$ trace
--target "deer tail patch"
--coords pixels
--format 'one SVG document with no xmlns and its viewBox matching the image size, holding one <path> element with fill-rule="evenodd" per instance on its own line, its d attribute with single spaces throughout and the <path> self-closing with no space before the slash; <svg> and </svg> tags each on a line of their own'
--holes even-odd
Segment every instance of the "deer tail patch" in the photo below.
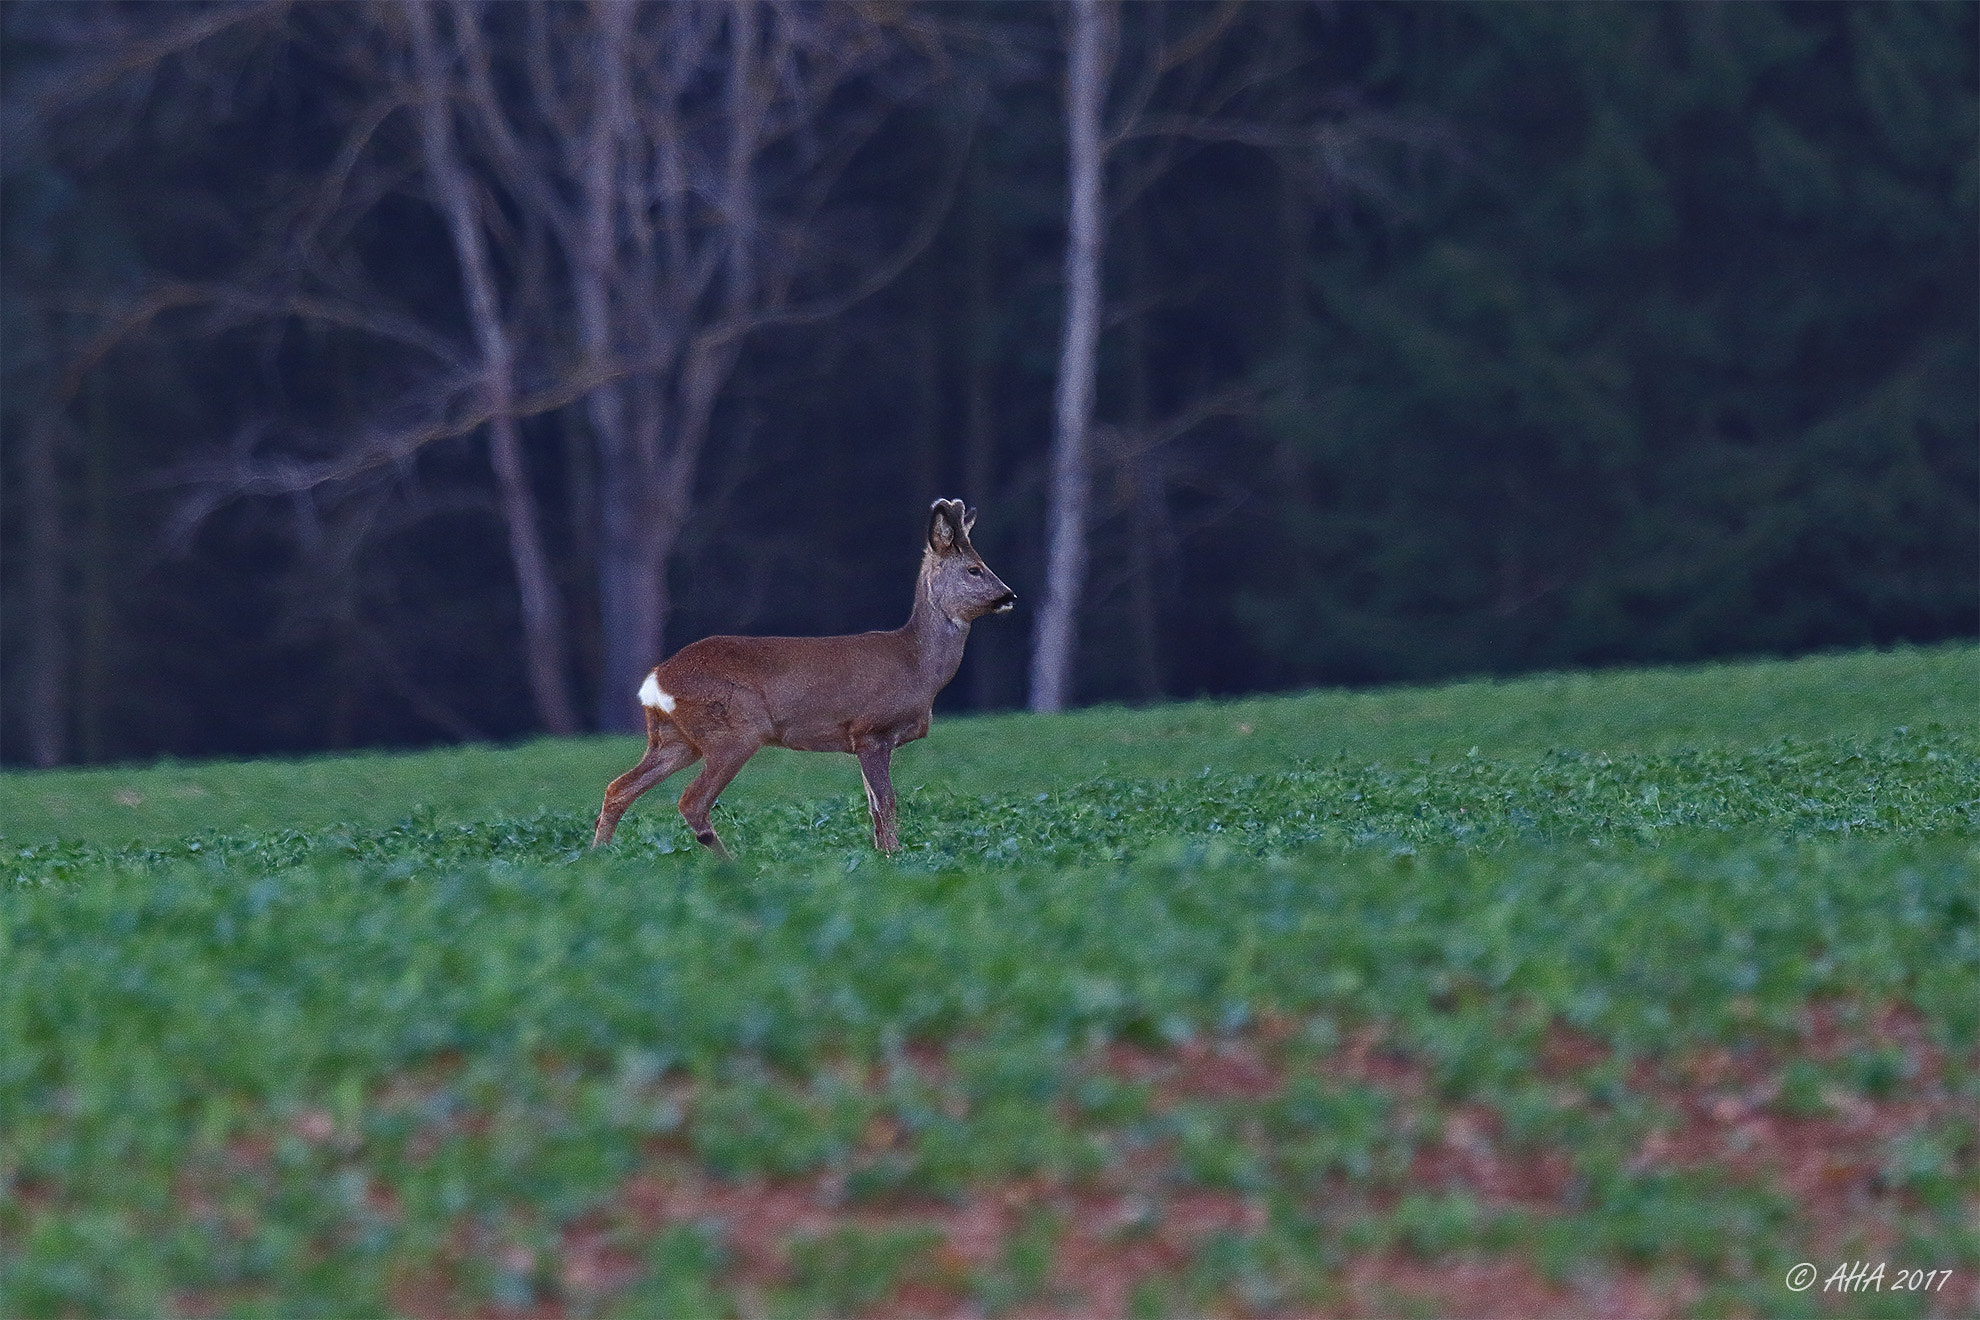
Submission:
<svg viewBox="0 0 1980 1320">
<path fill-rule="evenodd" d="M 642 705 L 668 714 L 674 710 L 676 703 L 675 698 L 663 690 L 658 683 L 656 673 L 649 673 L 638 691 L 638 698 Z"/>
</svg>

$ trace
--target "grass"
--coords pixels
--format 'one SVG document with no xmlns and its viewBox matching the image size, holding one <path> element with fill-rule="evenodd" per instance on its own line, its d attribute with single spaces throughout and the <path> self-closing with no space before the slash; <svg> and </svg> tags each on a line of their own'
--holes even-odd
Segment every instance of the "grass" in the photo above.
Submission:
<svg viewBox="0 0 1980 1320">
<path fill-rule="evenodd" d="M 1041 722 L 1028 714 L 938 720 L 927 739 L 903 749 L 896 758 L 895 783 L 969 796 L 1034 794 L 1097 778 L 1140 779 L 1268 773 L 1302 760 L 1405 763 L 1420 755 L 1522 757 L 1557 749 L 1626 753 L 1757 746 L 1783 738 L 1879 737 L 1900 726 L 1972 725 L 1980 702 L 1980 649 L 1961 644 L 1761 662 L 1461 682 L 1443 686 L 1188 703 L 1140 709 L 1095 708 Z M 544 811 L 596 811 L 604 783 L 636 762 L 642 743 L 627 737 L 593 737 L 507 747 L 473 746 L 410 754 L 325 756 L 285 761 L 179 763 L 0 775 L 0 839 L 23 844 L 54 838 L 102 844 L 171 839 L 192 833 L 387 826 L 422 808 L 438 821 L 466 823 Z M 860 794 L 851 759 L 769 750 L 759 753 L 725 797 L 734 806 Z M 636 810 L 652 810 L 665 800 L 657 793 Z"/>
<path fill-rule="evenodd" d="M 871 854 L 856 779 L 830 757 L 753 767 L 719 812 L 740 863 L 713 864 L 656 792 L 603 854 L 583 851 L 597 788 L 633 757 L 620 740 L 323 761 L 9 777 L 0 900 L 0 1312 L 11 1314 L 851 1314 L 877 1309 L 1441 1313 L 1481 1286 L 1534 1313 L 1964 1314 L 1980 1303 L 1980 775 L 1980 653 L 1951 647 L 1763 664 L 946 723 L 903 759 L 902 857 Z M 1953 1272 L 1937 1292 L 1790 1293 L 1787 1269 L 1861 1257 Z M 63 838 L 51 797 L 137 794 L 128 818 L 91 807 Z"/>
</svg>

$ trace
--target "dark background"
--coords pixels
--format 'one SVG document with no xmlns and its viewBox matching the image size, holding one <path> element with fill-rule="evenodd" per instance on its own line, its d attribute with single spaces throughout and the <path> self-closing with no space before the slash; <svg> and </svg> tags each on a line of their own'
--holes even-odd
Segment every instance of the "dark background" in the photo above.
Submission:
<svg viewBox="0 0 1980 1320">
<path fill-rule="evenodd" d="M 1127 131 L 1111 157 L 1091 554 L 1073 692 L 1079 701 L 1123 700 L 1927 641 L 1980 631 L 1975 5 L 1971 4 L 1292 4 L 1124 6 L 1110 120 Z M 341 210 L 311 241 L 395 317 L 468 347 L 460 274 L 405 116 L 389 117 L 347 158 L 373 86 L 355 49 L 390 75 L 392 19 L 369 6 L 254 6 L 192 41 L 184 32 L 220 6 L 1 5 L 6 86 L 0 756 L 13 763 L 257 753 L 527 735 L 541 728 L 520 654 L 517 594 L 483 428 L 424 444 L 391 465 L 289 491 L 257 487 L 254 464 L 320 457 L 432 386 L 418 355 L 308 307 L 288 253 L 306 197 L 334 195 Z M 891 53 L 839 88 L 821 113 L 872 120 L 814 215 L 845 269 L 871 269 L 927 214 L 940 224 L 900 273 L 830 317 L 752 330 L 721 390 L 672 562 L 666 649 L 713 631 L 836 633 L 903 621 L 928 500 L 958 494 L 982 510 L 976 544 L 1021 597 L 1020 613 L 979 626 L 947 709 L 1020 706 L 1043 553 L 1065 231 L 1063 36 L 1055 8 L 1038 2 L 900 9 Z M 594 475 L 584 413 L 576 403 L 522 419 L 528 475 L 557 586 L 572 703 L 594 723 L 601 644 Z M 554 377 L 561 334 L 550 315 L 521 317 L 524 384 Z M 530 294 L 518 258 L 500 268 L 511 297 L 557 307 L 556 279 Z M 524 211 L 466 151 L 498 220 Z M 763 160 L 768 207 L 788 167 Z"/>
</svg>

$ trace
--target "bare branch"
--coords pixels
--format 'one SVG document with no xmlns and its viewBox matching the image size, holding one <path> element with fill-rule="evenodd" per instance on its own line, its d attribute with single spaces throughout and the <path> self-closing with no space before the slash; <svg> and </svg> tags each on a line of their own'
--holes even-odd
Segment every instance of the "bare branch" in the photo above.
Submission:
<svg viewBox="0 0 1980 1320">
<path fill-rule="evenodd" d="M 145 39 L 124 35 L 118 40 L 90 40 L 91 49 L 109 52 L 100 60 L 77 70 L 65 70 L 62 76 L 51 80 L 39 95 L 30 99 L 30 115 L 52 119 L 70 112 L 130 73 L 151 69 L 162 62 L 194 48 L 227 30 L 276 18 L 287 8 L 287 0 L 226 0 Z M 145 7 L 144 13 L 183 12 L 183 7 Z M 107 6 L 87 8 L 95 18 L 118 12 Z"/>
<path fill-rule="evenodd" d="M 1128 460 L 1168 446 L 1210 420 L 1223 417 L 1242 417 L 1256 414 L 1267 389 L 1260 382 L 1246 381 L 1200 397 L 1168 417 L 1141 425 L 1104 424 L 1096 428 L 1096 436 L 1105 450 L 1118 461 Z"/>
</svg>

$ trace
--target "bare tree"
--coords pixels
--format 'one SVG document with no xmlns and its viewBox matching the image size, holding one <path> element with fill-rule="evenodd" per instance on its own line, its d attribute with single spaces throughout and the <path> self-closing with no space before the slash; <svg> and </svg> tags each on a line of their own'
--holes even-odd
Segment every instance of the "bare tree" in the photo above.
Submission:
<svg viewBox="0 0 1980 1320">
<path fill-rule="evenodd" d="M 718 429 L 718 405 L 751 335 L 768 326 L 823 322 L 883 286 L 922 252 L 941 222 L 965 153 L 904 230 L 890 233 L 842 216 L 835 189 L 863 146 L 927 81 L 940 50 L 911 10 L 759 0 L 660 5 L 383 0 L 355 24 L 335 10 L 304 10 L 282 40 L 310 40 L 349 72 L 344 145 L 329 169 L 290 203 L 263 258 L 207 288 L 172 287 L 179 304 L 203 309 L 207 331 L 251 321 L 312 321 L 410 351 L 392 370 L 396 388 L 354 423 L 334 432 L 256 420 L 225 451 L 177 469 L 189 492 L 171 529 L 180 539 L 228 500 L 294 494 L 413 463 L 427 447 L 485 432 L 521 606 L 524 660 L 542 725 L 560 733 L 577 725 L 569 703 L 564 616 L 525 451 L 524 418 L 565 410 L 564 440 L 589 450 L 572 468 L 596 494 L 580 544 L 593 551 L 602 642 L 597 706 L 600 727 L 628 727 L 639 675 L 660 656 L 670 607 L 668 569 L 693 514 L 703 455 Z M 452 245 L 472 351 L 399 309 L 347 253 L 347 238 L 388 199 L 422 186 Z"/>
<path fill-rule="evenodd" d="M 1055 403 L 1055 426 L 1050 475 L 1046 587 L 1034 631 L 1030 707 L 1036 711 L 1058 711 L 1067 701 L 1087 554 L 1086 526 L 1091 484 L 1088 448 L 1096 385 L 1105 225 L 1102 125 L 1118 18 L 1113 0 L 1069 0 L 1071 25 L 1065 95 L 1068 153 L 1068 232 L 1065 265 L 1065 318 Z"/>
<path fill-rule="evenodd" d="M 488 252 L 481 201 L 456 150 L 453 126 L 451 60 L 441 52 L 433 0 L 413 0 L 407 9 L 418 91 L 417 118 L 422 153 L 436 204 L 445 216 L 461 275 L 470 322 L 479 352 L 492 466 L 496 475 L 511 559 L 520 596 L 526 670 L 539 719 L 552 734 L 569 735 L 578 728 L 566 688 L 562 606 L 542 542 L 535 496 L 525 464 L 515 404 L 515 353 Z"/>
<path fill-rule="evenodd" d="M 583 379 L 582 410 L 597 488 L 596 563 L 602 644 L 597 720 L 601 728 L 633 728 L 638 715 L 630 694 L 662 651 L 670 604 L 668 569 L 694 509 L 696 484 L 720 399 L 749 336 L 764 326 L 821 320 L 878 288 L 905 267 L 933 236 L 946 196 L 885 253 L 834 230 L 827 208 L 841 173 L 898 101 L 857 95 L 857 80 L 885 78 L 905 47 L 887 15 L 859 6 L 813 6 L 762 0 L 652 6 L 600 3 L 582 9 L 534 3 L 525 10 L 454 0 L 454 23 L 479 155 L 515 204 L 542 222 L 560 250 L 569 293 L 535 310 L 539 338 L 563 318 L 577 359 L 560 367 L 566 379 Z M 505 68 L 500 51 L 522 52 Z"/>
<path fill-rule="evenodd" d="M 1065 97 L 1068 155 L 1067 246 L 1065 260 L 1065 316 L 1055 403 L 1055 424 L 1049 483 L 1046 588 L 1035 625 L 1029 706 L 1036 711 L 1060 711 L 1070 697 L 1080 613 L 1085 596 L 1092 480 L 1092 448 L 1109 203 L 1108 160 L 1123 143 L 1136 136 L 1160 85 L 1175 71 L 1194 67 L 1238 13 L 1237 0 L 1224 0 L 1206 20 L 1173 42 L 1162 40 L 1161 7 L 1149 8 L 1157 40 L 1129 80 L 1116 79 L 1121 27 L 1118 0 L 1067 0 L 1068 40 Z M 1167 168 L 1167 155 L 1158 151 L 1120 189 L 1130 202 Z M 1104 123 L 1116 81 L 1124 82 L 1115 126 Z M 1218 91 L 1224 101 L 1256 76 L 1255 72 Z"/>
<path fill-rule="evenodd" d="M 1106 327 L 1121 321 L 1137 323 L 1150 306 L 1103 314 L 1102 289 L 1109 220 L 1125 212 L 1188 151 L 1213 143 L 1246 146 L 1268 154 L 1289 180 L 1338 208 L 1362 199 L 1388 211 L 1400 208 L 1393 160 L 1449 150 L 1449 132 L 1419 115 L 1371 110 L 1331 87 L 1317 91 L 1295 75 L 1305 43 L 1287 39 L 1298 14 L 1291 4 L 1272 7 L 1271 22 L 1251 28 L 1249 49 L 1228 50 L 1221 39 L 1235 30 L 1243 0 L 1220 0 L 1180 33 L 1167 31 L 1169 16 L 1184 6 L 1140 5 L 1125 28 L 1116 0 L 1066 0 L 1068 181 L 1065 313 L 1049 484 L 1046 589 L 1033 636 L 1030 707 L 1041 712 L 1063 709 L 1073 686 L 1079 622 L 1091 588 L 1087 583 L 1096 456 L 1112 464 L 1131 526 L 1128 576 L 1145 693 L 1155 686 L 1152 535 L 1166 530 L 1159 451 L 1208 419 L 1250 413 L 1266 385 L 1261 381 L 1208 390 L 1167 417 L 1153 418 L 1129 367 L 1132 418 L 1106 429 L 1106 454 L 1096 454 L 1097 344 Z M 1235 505 L 1219 490 L 1209 503 L 1226 511 Z"/>
</svg>

